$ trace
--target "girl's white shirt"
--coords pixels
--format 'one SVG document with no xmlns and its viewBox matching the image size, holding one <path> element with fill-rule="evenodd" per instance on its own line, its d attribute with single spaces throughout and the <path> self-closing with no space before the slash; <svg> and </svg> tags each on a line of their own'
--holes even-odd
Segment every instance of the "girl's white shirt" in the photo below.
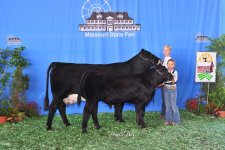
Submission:
<svg viewBox="0 0 225 150">
<path fill-rule="evenodd" d="M 168 60 L 173 59 L 169 56 L 167 56 L 164 58 L 163 65 L 164 66 L 167 68 L 168 68 L 167 65 Z"/>
</svg>

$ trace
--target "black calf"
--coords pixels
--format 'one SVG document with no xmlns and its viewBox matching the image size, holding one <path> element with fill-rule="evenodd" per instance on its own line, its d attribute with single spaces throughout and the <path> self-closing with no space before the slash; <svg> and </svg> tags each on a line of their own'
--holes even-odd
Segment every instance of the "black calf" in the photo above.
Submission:
<svg viewBox="0 0 225 150">
<path fill-rule="evenodd" d="M 136 121 L 138 125 L 142 128 L 146 127 L 144 120 L 145 107 L 150 101 L 154 95 L 155 87 L 160 84 L 167 80 L 172 80 L 172 76 L 165 67 L 160 64 L 155 67 L 153 67 L 140 74 L 134 75 L 121 75 L 98 72 L 89 71 L 83 74 L 81 81 L 79 94 L 78 95 L 78 105 L 81 101 L 81 95 L 86 99 L 86 103 L 83 114 L 82 131 L 87 132 L 87 124 L 91 115 L 92 117 L 96 128 L 100 128 L 97 116 L 98 101 L 101 100 L 106 103 L 110 105 L 115 105 L 116 112 L 115 114 L 121 122 L 122 120 L 122 110 L 120 106 L 122 103 L 122 105 L 126 102 L 130 103 L 135 104 L 136 116 Z"/>
</svg>

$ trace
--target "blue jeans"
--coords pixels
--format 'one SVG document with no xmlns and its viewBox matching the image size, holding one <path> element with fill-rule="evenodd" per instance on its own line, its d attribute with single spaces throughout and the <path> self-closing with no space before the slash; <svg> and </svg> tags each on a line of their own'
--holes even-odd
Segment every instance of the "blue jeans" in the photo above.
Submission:
<svg viewBox="0 0 225 150">
<path fill-rule="evenodd" d="M 163 86 L 162 88 L 161 86 L 161 91 L 162 101 L 161 114 L 163 116 L 165 116 L 166 107 L 165 104 L 164 91 L 165 86 Z"/>
<path fill-rule="evenodd" d="M 180 116 L 178 108 L 176 103 L 177 95 L 177 90 L 172 90 L 165 87 L 164 90 L 164 95 L 166 110 L 165 116 L 165 120 L 168 122 L 180 123 Z"/>
</svg>

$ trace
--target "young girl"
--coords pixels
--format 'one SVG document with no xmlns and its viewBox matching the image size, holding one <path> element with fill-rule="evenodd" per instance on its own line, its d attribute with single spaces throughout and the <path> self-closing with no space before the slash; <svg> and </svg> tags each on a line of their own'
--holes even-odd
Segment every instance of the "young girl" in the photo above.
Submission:
<svg viewBox="0 0 225 150">
<path fill-rule="evenodd" d="M 178 78 L 178 74 L 176 70 L 175 69 L 175 61 L 173 59 L 169 59 L 167 63 L 167 66 L 168 70 L 173 76 L 174 77 L 173 81 L 165 82 L 164 85 L 164 96 L 166 109 L 165 114 L 165 123 L 166 125 L 173 124 L 179 124 L 180 122 L 180 116 L 178 108 L 176 102 L 177 98 L 177 94 L 176 83 Z"/>
</svg>

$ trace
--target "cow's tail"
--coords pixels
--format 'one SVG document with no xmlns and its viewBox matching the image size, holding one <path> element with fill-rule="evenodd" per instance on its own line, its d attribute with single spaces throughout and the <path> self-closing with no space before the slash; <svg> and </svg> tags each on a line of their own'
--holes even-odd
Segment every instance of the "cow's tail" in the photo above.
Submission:
<svg viewBox="0 0 225 150">
<path fill-rule="evenodd" d="M 44 110 L 49 110 L 49 103 L 48 90 L 49 78 L 49 74 L 50 70 L 57 64 L 54 62 L 52 62 L 49 66 L 47 72 L 46 86 L 46 90 L 44 102 Z"/>
<path fill-rule="evenodd" d="M 90 73 L 90 71 L 88 71 L 82 74 L 79 86 L 79 88 L 77 100 L 78 105 L 80 105 L 81 101 L 81 97 L 82 95 L 83 89 L 85 82 L 86 79 Z"/>
</svg>

